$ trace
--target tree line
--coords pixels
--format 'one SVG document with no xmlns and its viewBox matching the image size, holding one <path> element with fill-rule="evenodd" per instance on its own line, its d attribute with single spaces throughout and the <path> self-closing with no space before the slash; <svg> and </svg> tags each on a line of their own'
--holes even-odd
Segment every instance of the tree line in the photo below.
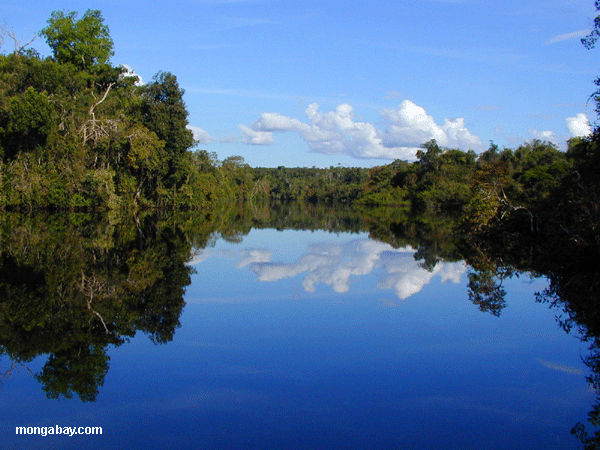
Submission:
<svg viewBox="0 0 600 450">
<path fill-rule="evenodd" d="M 5 29 L 2 37 L 14 38 L 15 50 L 0 56 L 0 205 L 1 209 L 92 210 L 194 209 L 209 210 L 243 202 L 262 204 L 275 200 L 351 204 L 356 207 L 391 206 L 421 212 L 444 212 L 461 216 L 466 232 L 480 232 L 508 222 L 534 233 L 551 230 L 598 246 L 598 129 L 587 138 L 572 138 L 565 153 L 552 143 L 533 139 L 515 149 L 503 148 L 491 143 L 488 150 L 478 155 L 471 151 L 440 147 L 434 139 L 422 145 L 413 163 L 400 160 L 370 169 L 341 167 L 319 168 L 252 168 L 238 155 L 219 161 L 215 154 L 198 150 L 187 120 L 188 113 L 175 75 L 161 71 L 146 85 L 124 68 L 111 65 L 113 42 L 99 10 L 89 10 L 79 19 L 77 13 L 54 12 L 41 32 L 53 54 L 43 59 L 35 50 L 19 45 L 13 34 Z M 583 43 L 594 47 L 594 30 Z M 592 96 L 600 106 L 598 91 Z"/>
</svg>

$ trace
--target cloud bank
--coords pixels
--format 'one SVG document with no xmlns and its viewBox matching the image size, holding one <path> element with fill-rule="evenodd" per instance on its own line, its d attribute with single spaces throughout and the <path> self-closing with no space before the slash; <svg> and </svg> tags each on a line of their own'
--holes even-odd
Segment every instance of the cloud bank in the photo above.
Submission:
<svg viewBox="0 0 600 450">
<path fill-rule="evenodd" d="M 371 123 L 355 121 L 352 106 L 345 104 L 338 105 L 334 111 L 321 112 L 317 103 L 310 104 L 305 111 L 308 123 L 276 113 L 263 113 L 258 120 L 249 127 L 240 124 L 239 128 L 245 136 L 245 143 L 253 145 L 270 145 L 274 143 L 273 132 L 283 133 L 288 132 L 296 133 L 308 144 L 311 151 L 328 154 L 344 154 L 358 158 L 373 158 L 414 160 L 421 144 L 435 138 L 440 146 L 480 151 L 484 149 L 481 140 L 467 129 L 464 118 L 452 119 L 446 118 L 442 125 L 437 124 L 432 116 L 428 115 L 425 109 L 409 100 L 405 100 L 395 109 L 385 109 L 380 112 L 384 125 L 383 130 L 378 129 Z"/>
</svg>

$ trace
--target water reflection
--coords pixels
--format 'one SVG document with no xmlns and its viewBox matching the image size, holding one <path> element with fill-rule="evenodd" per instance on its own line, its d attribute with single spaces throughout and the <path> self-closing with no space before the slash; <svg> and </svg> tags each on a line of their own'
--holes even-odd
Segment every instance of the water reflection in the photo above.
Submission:
<svg viewBox="0 0 600 450">
<path fill-rule="evenodd" d="M 582 358 L 591 373 L 586 378 L 590 387 L 596 394 L 596 400 L 587 418 L 587 423 L 579 422 L 571 431 L 580 439 L 586 449 L 600 448 L 600 274 L 597 261 L 600 250 L 598 244 L 584 245 L 578 240 L 565 236 L 552 236 L 541 240 L 509 231 L 505 234 L 463 243 L 461 251 L 470 266 L 470 297 L 484 311 L 489 311 L 496 315 L 506 306 L 503 283 L 507 278 L 527 272 L 546 277 L 549 285 L 535 294 L 536 302 L 549 305 L 556 314 L 556 323 L 567 333 L 576 337 L 588 347 Z"/>
<path fill-rule="evenodd" d="M 193 429 L 214 431 L 214 441 L 201 434 L 189 432 L 187 447 L 201 441 L 207 448 L 236 448 L 282 446 L 301 436 L 305 443 L 297 448 L 327 448 L 333 441 L 347 448 L 444 447 L 461 441 L 463 448 L 523 448 L 528 431 L 538 438 L 537 448 L 557 448 L 556 442 L 565 443 L 570 426 L 589 449 L 596 445 L 600 400 L 593 404 L 583 378 L 596 390 L 600 385 L 598 274 L 594 263 L 578 254 L 579 264 L 556 254 L 575 254 L 555 244 L 554 266 L 532 242 L 511 241 L 493 249 L 485 243 L 457 242 L 448 221 L 436 217 L 408 218 L 383 212 L 336 211 L 296 206 L 252 213 L 236 211 L 213 215 L 94 218 L 76 215 L 24 216 L 6 214 L 0 217 L 0 369 L 4 375 L 3 396 L 10 396 L 11 374 L 30 372 L 48 398 L 103 403 L 104 410 L 86 410 L 110 419 L 114 429 L 133 431 L 121 424 L 133 423 L 151 435 L 145 419 L 159 427 L 156 414 L 176 428 L 181 420 Z M 562 313 L 558 325 L 590 345 L 582 351 L 586 366 L 580 365 L 578 349 L 555 324 L 543 322 L 546 304 Z M 548 277 L 519 297 L 519 275 Z M 283 307 L 242 300 L 268 297 L 288 300 Z M 309 230 L 300 238 L 273 230 Z M 587 424 L 581 407 L 592 409 Z M 238 302 L 211 301 L 237 296 Z M 496 441 L 486 442 L 492 432 Z M 121 398 L 134 398 L 126 405 Z"/>
<path fill-rule="evenodd" d="M 378 279 L 377 289 L 392 290 L 398 299 L 404 300 L 420 291 L 437 276 L 442 282 L 460 283 L 462 274 L 467 270 L 464 262 L 448 262 L 438 261 L 430 268 L 424 268 L 422 263 L 415 259 L 418 250 L 411 247 L 394 248 L 388 244 L 364 238 L 341 243 L 335 242 L 311 243 L 304 253 L 294 261 L 289 263 L 273 260 L 274 249 L 249 248 L 216 252 L 212 250 L 199 251 L 192 263 L 202 263 L 211 256 L 224 256 L 236 259 L 238 268 L 244 268 L 254 273 L 259 281 L 270 282 L 298 276 L 303 276 L 302 287 L 306 292 L 315 292 L 317 285 L 322 284 L 330 287 L 336 293 L 348 293 L 353 278 L 369 275 L 373 275 Z"/>
<path fill-rule="evenodd" d="M 38 356 L 47 355 L 46 363 L 35 376 L 50 399 L 71 398 L 75 395 L 85 402 L 95 400 L 109 369 L 108 347 L 120 346 L 139 331 L 146 333 L 155 344 L 172 341 L 184 303 L 183 296 L 192 271 L 186 264 L 190 248 L 181 235 L 171 228 L 157 228 L 155 220 L 116 227 L 104 220 L 88 221 L 86 227 L 75 224 L 77 217 L 63 215 L 27 217 L 10 214 L 4 216 L 1 224 L 2 250 L 0 257 L 0 351 L 10 357 L 11 365 L 4 377 L 9 376 L 13 367 L 24 366 Z"/>
</svg>

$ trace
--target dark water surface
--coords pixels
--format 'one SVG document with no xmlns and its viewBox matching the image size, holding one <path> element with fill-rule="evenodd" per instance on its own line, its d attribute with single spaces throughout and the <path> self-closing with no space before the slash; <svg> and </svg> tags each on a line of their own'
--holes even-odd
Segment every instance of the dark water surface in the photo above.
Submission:
<svg viewBox="0 0 600 450">
<path fill-rule="evenodd" d="M 582 445 L 570 432 L 574 425 L 585 420 L 597 396 L 586 380 L 590 370 L 582 361 L 589 349 L 575 335 L 565 333 L 555 319 L 557 312 L 534 299 L 547 285 L 545 279 L 523 275 L 503 280 L 506 306 L 498 316 L 482 311 L 468 299 L 468 266 L 462 260 L 425 265 L 415 258 L 416 248 L 370 239 L 368 233 L 263 229 L 253 229 L 241 238 L 209 239 L 208 245 L 189 244 L 187 269 L 194 269 L 172 334 L 155 324 L 168 322 L 170 314 L 163 312 L 141 319 L 101 305 L 110 295 L 85 296 L 93 280 L 89 270 L 81 268 L 72 281 L 91 303 L 83 327 L 95 326 L 86 338 L 66 339 L 76 325 L 57 330 L 57 343 L 34 351 L 16 344 L 35 336 L 35 328 L 14 338 L 3 333 L 0 390 L 0 448 L 16 449 L 122 449 L 187 448 L 228 449 L 577 449 Z M 149 294 L 150 268 L 133 283 L 131 272 L 145 261 L 174 258 L 168 245 L 157 250 L 126 244 L 129 275 L 122 282 L 145 298 L 143 310 L 168 308 L 158 300 L 174 293 L 174 285 Z M 16 435 L 15 427 L 102 427 L 102 436 Z M 84 365 L 95 374 L 63 380 L 58 372 L 81 371 L 77 351 L 91 352 Z M 26 322 L 3 302 L 4 323 Z M 18 255 L 5 251 L 4 267 L 24 266 Z M 5 281 L 5 296 L 30 291 Z M 95 358 L 89 346 L 102 349 L 109 358 Z M 118 328 L 123 343 L 110 343 Z M 153 278 L 159 284 L 168 273 L 164 270 Z M 95 251 L 95 261 L 111 250 Z M 55 362 L 67 354 L 65 365 Z M 34 297 L 25 293 L 23 303 Z M 107 331 L 96 317 L 102 316 Z M 96 385 L 90 389 L 83 380 Z"/>
</svg>

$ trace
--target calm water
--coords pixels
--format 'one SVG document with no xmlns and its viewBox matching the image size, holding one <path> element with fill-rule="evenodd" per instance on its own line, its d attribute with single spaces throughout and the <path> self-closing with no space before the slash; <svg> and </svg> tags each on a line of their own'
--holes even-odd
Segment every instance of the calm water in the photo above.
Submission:
<svg viewBox="0 0 600 450">
<path fill-rule="evenodd" d="M 467 266 L 462 262 L 439 262 L 430 272 L 419 265 L 410 246 L 397 248 L 368 238 L 366 233 L 336 233 L 269 229 L 253 230 L 239 242 L 217 240 L 207 247 L 194 249 L 190 264 L 195 270 L 184 296 L 185 306 L 172 341 L 156 346 L 146 334 L 138 333 L 122 346 L 108 346 L 109 368 L 94 401 L 82 402 L 79 397 L 49 399 L 34 375 L 42 369 L 49 356 L 40 356 L 9 369 L 10 359 L 5 355 L 0 359 L 1 379 L 0 441 L 2 448 L 29 449 L 111 448 L 294 449 L 574 449 L 582 446 L 569 432 L 578 421 L 584 421 L 596 397 L 586 380 L 589 370 L 581 361 L 588 348 L 573 335 L 565 333 L 555 322 L 556 311 L 534 301 L 534 293 L 544 289 L 546 281 L 525 276 L 504 280 L 507 306 L 499 317 L 481 311 L 467 298 Z M 103 436 L 15 436 L 15 426 L 56 426 L 102 426 Z"/>
</svg>

